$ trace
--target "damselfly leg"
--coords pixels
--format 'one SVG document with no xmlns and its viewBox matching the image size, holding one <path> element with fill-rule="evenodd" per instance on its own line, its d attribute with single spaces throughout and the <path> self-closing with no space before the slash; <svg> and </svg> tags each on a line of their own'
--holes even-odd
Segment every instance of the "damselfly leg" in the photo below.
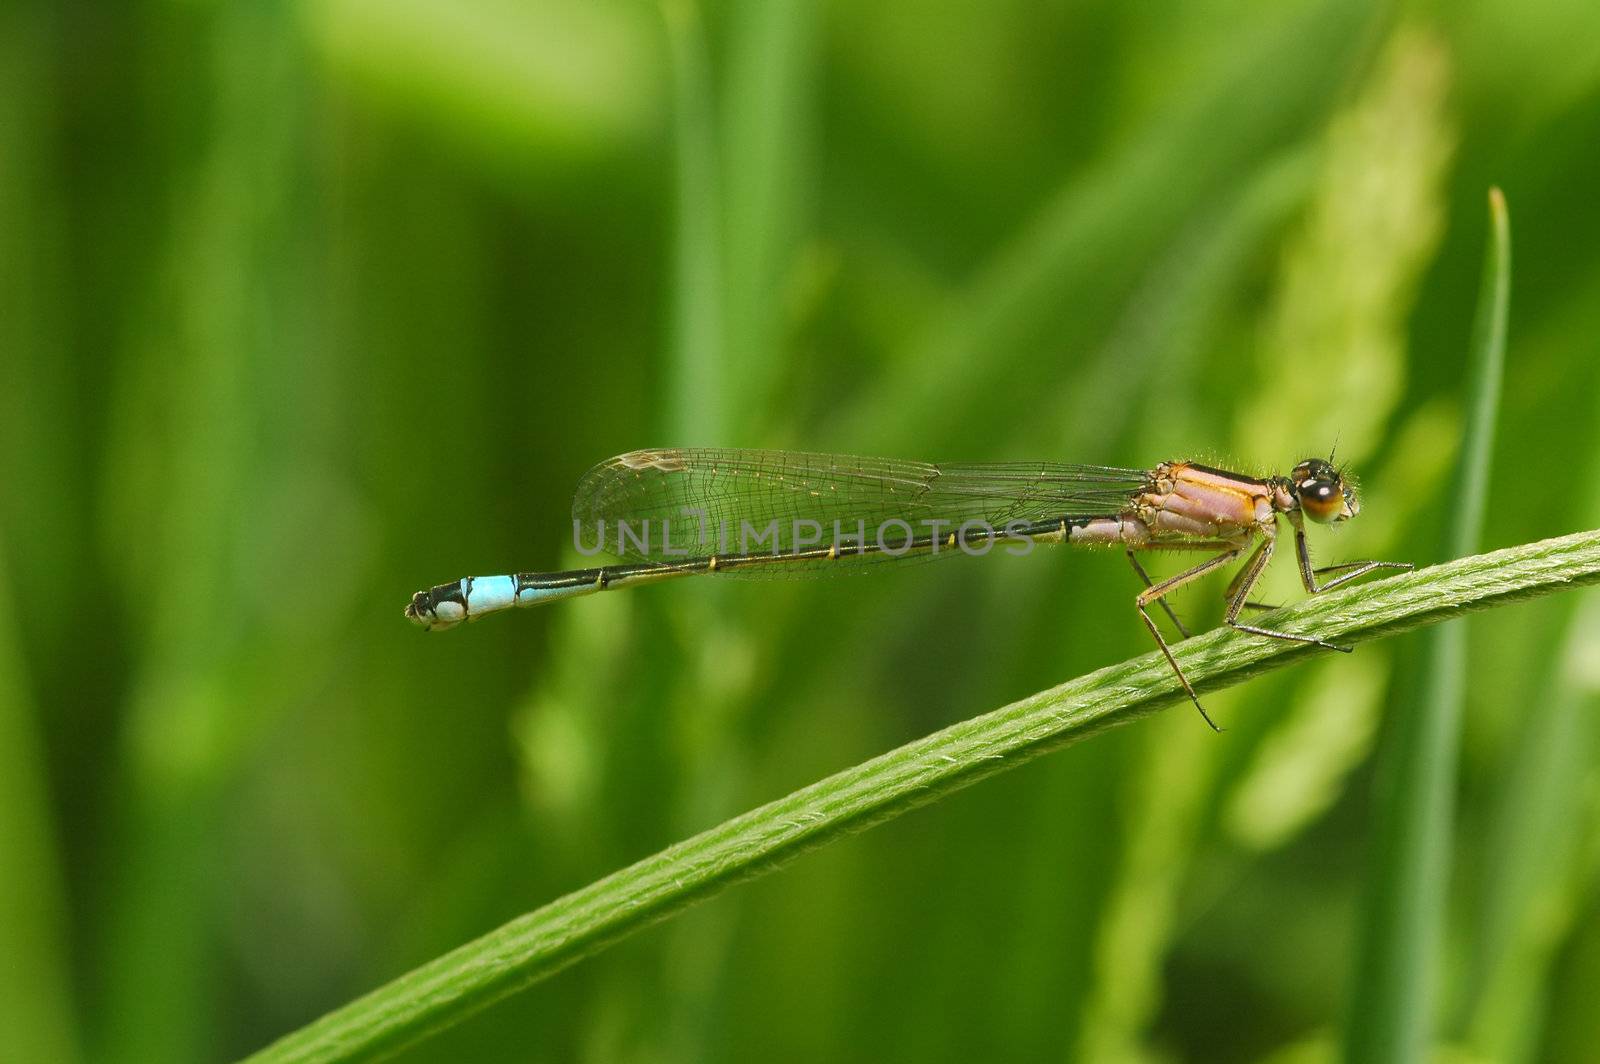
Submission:
<svg viewBox="0 0 1600 1064">
<path fill-rule="evenodd" d="M 1144 623 L 1192 702 L 1205 720 L 1214 730 L 1220 730 L 1205 709 L 1147 608 L 1151 603 L 1159 603 L 1187 639 L 1188 633 L 1167 602 L 1167 596 L 1182 587 L 1236 560 L 1248 549 L 1248 544 L 1222 550 L 1216 555 L 1159 583 L 1152 581 L 1131 550 L 1126 552 L 1131 564 L 1147 588 L 1136 597 L 1136 607 Z M 1241 632 L 1348 653 L 1352 648 L 1335 644 L 1317 637 L 1271 629 L 1241 622 L 1239 618 L 1245 609 L 1270 610 L 1276 607 L 1251 601 L 1249 596 L 1270 563 L 1276 544 L 1274 536 L 1266 535 L 1260 540 L 1225 590 L 1224 597 L 1228 604 L 1224 617 L 1225 625 Z M 1297 545 L 1308 590 L 1313 593 L 1325 591 L 1380 568 L 1412 568 L 1408 563 L 1365 561 L 1345 563 L 1320 569 L 1311 568 L 1303 536 L 1297 536 Z M 1314 582 L 1315 574 L 1344 573 L 1320 587 Z"/>
<path fill-rule="evenodd" d="M 1394 569 L 1408 571 L 1414 568 L 1413 563 L 1375 560 L 1361 560 L 1317 568 L 1313 568 L 1303 523 L 1291 517 L 1295 532 L 1298 565 L 1303 585 L 1309 594 L 1316 594 L 1334 589 L 1369 573 L 1381 569 Z M 1342 573 L 1323 585 L 1317 582 L 1318 575 Z"/>
<path fill-rule="evenodd" d="M 1151 603 L 1164 602 L 1165 596 L 1219 568 L 1228 565 L 1242 554 L 1244 547 L 1229 547 L 1218 554 L 1161 582 L 1150 585 L 1136 597 L 1135 603 L 1138 613 L 1190 699 L 1208 725 L 1215 731 L 1221 731 L 1204 708 L 1147 608 Z M 1135 562 L 1135 567 L 1144 575 L 1141 567 Z"/>
<path fill-rule="evenodd" d="M 1349 653 L 1351 648 L 1333 644 L 1316 637 L 1284 632 L 1238 622 L 1238 617 L 1246 606 L 1251 589 L 1258 582 L 1273 554 L 1275 539 L 1266 537 L 1228 587 L 1229 606 L 1223 619 L 1228 626 L 1237 630 L 1271 638 L 1317 646 L 1327 649 Z"/>
<path fill-rule="evenodd" d="M 1183 639 L 1191 638 L 1191 634 L 1166 599 L 1162 598 L 1158 600 L 1164 611 L 1180 634 Z M 1154 583 L 1132 550 L 1127 550 L 1125 554 L 1134 570 L 1147 588 L 1153 588 Z"/>
</svg>

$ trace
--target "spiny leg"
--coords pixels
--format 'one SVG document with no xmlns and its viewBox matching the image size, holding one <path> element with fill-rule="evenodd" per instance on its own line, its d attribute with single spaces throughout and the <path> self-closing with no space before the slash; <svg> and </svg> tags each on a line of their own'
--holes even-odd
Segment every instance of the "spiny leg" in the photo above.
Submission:
<svg viewBox="0 0 1600 1064">
<path fill-rule="evenodd" d="M 1331 590 L 1376 570 L 1387 568 L 1409 571 L 1415 567 L 1412 563 L 1368 560 L 1351 562 L 1320 568 L 1313 568 L 1302 523 L 1295 521 L 1295 530 L 1297 555 L 1302 582 L 1308 594 L 1315 594 Z M 1328 583 L 1319 585 L 1316 578 L 1319 574 L 1343 572 Z"/>
<path fill-rule="evenodd" d="M 1342 572 L 1371 565 L 1395 565 L 1409 568 L 1411 563 L 1378 563 L 1363 561 L 1357 561 L 1325 566 L 1320 566 L 1313 569 L 1314 574 L 1319 575 Z"/>
<path fill-rule="evenodd" d="M 1223 600 L 1231 605 L 1239 590 L 1240 585 L 1262 551 L 1270 549 L 1271 540 L 1264 540 L 1247 562 L 1229 583 L 1223 593 Z M 1271 604 L 1247 600 L 1242 603 L 1242 609 L 1269 612 L 1281 607 Z"/>
<path fill-rule="evenodd" d="M 1367 560 L 1317 568 L 1313 571 L 1314 575 L 1333 573 L 1345 573 L 1316 588 L 1316 592 L 1331 590 L 1378 569 L 1393 569 L 1408 571 L 1414 569 L 1414 564 L 1407 562 L 1383 561 Z"/>
<path fill-rule="evenodd" d="M 1351 648 L 1333 644 L 1316 637 L 1284 632 L 1241 623 L 1237 619 L 1247 604 L 1250 590 L 1260 578 L 1272 556 L 1275 540 L 1267 537 L 1255 551 L 1229 586 L 1230 603 L 1224 618 L 1225 624 L 1237 630 L 1266 637 L 1307 644 L 1347 653 L 1351 652 Z"/>
<path fill-rule="evenodd" d="M 1185 640 L 1190 638 L 1191 634 L 1164 597 L 1159 601 L 1164 611 Z M 1126 550 L 1126 555 L 1133 568 L 1147 588 L 1151 588 L 1155 585 L 1132 550 Z"/>
<path fill-rule="evenodd" d="M 1170 648 L 1147 609 L 1150 603 L 1160 601 L 1168 594 L 1218 568 L 1232 562 L 1242 553 L 1242 548 L 1230 548 L 1207 560 L 1149 587 L 1137 596 L 1135 602 L 1137 611 L 1189 697 L 1207 724 L 1215 731 L 1222 731 L 1205 711 L 1194 689 L 1178 664 Z"/>
</svg>

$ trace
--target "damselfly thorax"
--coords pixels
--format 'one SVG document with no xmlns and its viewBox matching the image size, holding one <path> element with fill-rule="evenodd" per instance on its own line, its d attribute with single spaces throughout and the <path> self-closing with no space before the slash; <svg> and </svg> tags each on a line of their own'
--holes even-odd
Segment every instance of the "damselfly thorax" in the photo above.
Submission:
<svg viewBox="0 0 1600 1064">
<path fill-rule="evenodd" d="M 1152 469 L 1144 486 L 1114 518 L 1101 518 L 1072 530 L 1069 541 L 1086 545 L 1101 543 L 1135 548 L 1192 547 L 1200 543 L 1246 543 L 1258 535 L 1273 535 L 1279 513 L 1293 508 L 1293 496 L 1282 483 L 1245 477 L 1187 462 L 1167 462 Z"/>
<path fill-rule="evenodd" d="M 1121 548 L 1145 587 L 1135 598 L 1135 608 L 1194 705 L 1210 721 L 1148 608 L 1158 603 L 1184 638 L 1189 635 L 1166 599 L 1175 590 L 1242 558 L 1243 563 L 1226 589 L 1225 625 L 1253 634 L 1346 651 L 1318 638 L 1241 623 L 1243 611 L 1269 609 L 1248 597 L 1275 550 L 1280 518 L 1290 522 L 1301 578 L 1308 593 L 1319 593 L 1381 568 L 1410 569 L 1409 563 L 1361 561 L 1313 569 L 1305 536 L 1304 520 L 1336 524 L 1360 511 L 1354 487 L 1331 461 L 1306 459 L 1285 476 L 1258 478 L 1185 461 L 1164 462 L 1148 470 L 1050 463 L 938 464 L 799 452 L 722 449 L 654 449 L 624 454 L 595 466 L 581 479 L 573 504 L 575 543 L 584 554 L 604 550 L 627 559 L 626 563 L 566 571 L 465 578 L 414 594 L 405 615 L 427 629 L 444 628 L 495 611 L 683 576 L 710 575 L 761 578 L 816 574 L 905 559 L 987 553 L 996 547 L 1025 554 L 1038 542 Z M 1159 583 L 1151 580 L 1136 554 L 1154 550 L 1207 552 L 1206 559 Z"/>
</svg>

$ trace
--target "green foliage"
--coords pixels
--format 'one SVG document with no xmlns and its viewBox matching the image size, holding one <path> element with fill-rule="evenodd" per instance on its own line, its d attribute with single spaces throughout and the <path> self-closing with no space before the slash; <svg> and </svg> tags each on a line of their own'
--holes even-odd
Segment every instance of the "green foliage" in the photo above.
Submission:
<svg viewBox="0 0 1600 1064">
<path fill-rule="evenodd" d="M 1374 870 L 1367 897 L 1362 951 L 1355 970 L 1344 1052 L 1350 1061 L 1422 1062 L 1429 1057 L 1437 1007 L 1439 959 L 1447 906 L 1462 712 L 1465 699 L 1467 632 L 1459 624 L 1431 633 L 1422 656 L 1421 681 L 1409 712 L 1397 718 L 1378 807 Z M 1450 511 L 1447 550 L 1458 556 L 1478 548 L 1486 513 L 1496 419 L 1502 387 L 1510 290 L 1511 251 L 1506 202 L 1498 187 L 1490 192 L 1490 230 L 1468 374 L 1468 408 Z"/>
<path fill-rule="evenodd" d="M 1124 564 L 1063 551 L 784 586 L 689 580 L 424 637 L 399 618 L 410 591 L 464 573 L 563 566 L 571 485 L 593 460 L 654 443 L 784 446 L 957 460 L 1055 459 L 1140 464 L 1182 454 L 1268 471 L 1333 448 L 1361 474 L 1361 518 L 1313 539 L 1318 557 L 1441 560 L 1463 494 L 1483 500 L 1488 548 L 1599 526 L 1595 336 L 1599 336 L 1600 13 L 1579 0 L 1404 7 L 1347 0 L 1150 5 L 711 3 L 305 0 L 295 5 L 13 5 L 0 12 L 0 574 L 10 608 L 0 639 L 0 952 L 9 962 L 0 1022 L 30 1059 L 206 1060 L 245 1055 L 517 918 L 801 788 L 1148 650 Z M 1374 776 L 1419 705 L 1427 635 L 1399 635 L 1345 655 L 1310 655 L 1209 698 L 1225 736 L 1168 712 L 1072 746 L 726 892 L 404 1052 L 401 1059 L 1332 1059 L 1354 1023 L 1361 900 L 1400 860 L 1379 839 Z M 1432 1046 L 1497 1060 L 1553 1059 L 1594 1044 L 1600 617 L 1588 591 L 1480 614 L 1464 638 L 1452 872 L 1431 882 L 1437 953 L 1433 1003 L 1418 1027 Z M 1462 466 L 1485 190 L 1495 184 L 1516 212 L 1517 292 L 1493 446 Z M 1203 670 L 1269 647 L 1207 635 L 1184 649 Z M 1216 620 L 1221 580 L 1178 603 L 1198 628 Z M 1265 598 L 1298 602 L 1291 566 L 1279 564 Z M 1313 602 L 1291 616 L 1334 626 Z"/>
</svg>

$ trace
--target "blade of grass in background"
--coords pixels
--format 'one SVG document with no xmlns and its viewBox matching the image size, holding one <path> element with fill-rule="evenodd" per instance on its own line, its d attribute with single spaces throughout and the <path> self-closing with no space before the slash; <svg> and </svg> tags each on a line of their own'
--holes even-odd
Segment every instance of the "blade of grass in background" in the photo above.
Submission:
<svg viewBox="0 0 1600 1064">
<path fill-rule="evenodd" d="M 65 206 L 72 189 L 48 143 L 65 104 L 58 93 L 41 94 L 35 88 L 60 76 L 50 63 L 52 42 L 64 33 L 53 10 L 12 4 L 0 16 L 0 522 L 4 522 L 8 547 L 20 561 L 10 574 L 21 599 L 49 601 L 54 590 L 84 576 L 86 504 L 78 488 L 89 469 L 84 429 L 74 430 L 70 413 L 99 413 L 83 366 L 66 335 L 76 329 L 93 334 L 102 322 L 82 323 L 67 311 L 72 286 L 63 247 L 70 222 Z M 83 635 L 82 620 L 72 609 L 30 610 L 29 624 L 36 680 L 48 686 L 75 669 L 71 661 Z"/>
<path fill-rule="evenodd" d="M 1481 1059 L 1507 1062 L 1567 1059 L 1547 1043 L 1552 990 L 1572 936 L 1594 897 L 1595 754 L 1600 745 L 1600 722 L 1595 711 L 1600 690 L 1600 604 L 1585 598 L 1566 612 L 1563 635 L 1536 688 L 1514 706 L 1516 725 L 1507 738 L 1505 765 L 1491 785 L 1484 846 L 1473 876 L 1480 885 L 1463 990 L 1451 1031 Z M 1579 493 L 1577 511 L 1585 525 L 1600 527 L 1600 509 L 1591 495 Z M 1574 483 L 1600 482 L 1600 453 L 1592 444 L 1588 472 Z M 1571 334 L 1573 322 L 1561 318 L 1540 323 L 1543 330 Z M 1591 311 L 1600 301 L 1593 295 L 1584 302 Z"/>
<path fill-rule="evenodd" d="M 64 895 L 48 792 L 41 770 L 45 763 L 9 614 L 0 616 L 0 885 L 0 1014 L 4 1023 L 5 1052 L 11 1059 L 68 1062 L 79 1059 L 65 929 Z M 0 601 L 15 602 L 11 585 L 0 570 Z"/>
<path fill-rule="evenodd" d="M 47 132 L 62 101 L 28 89 L 56 78 L 49 42 L 61 32 L 53 10 L 13 4 L 0 13 L 0 601 L 8 604 L 0 621 L 0 982 L 0 1020 L 5 1054 L 19 1060 L 74 1061 L 80 1056 L 68 929 L 70 900 L 62 873 L 60 832 L 70 823 L 72 809 L 52 806 L 43 701 L 34 697 L 28 677 L 56 687 L 53 702 L 64 701 L 57 676 L 80 672 L 83 632 L 70 630 L 71 597 L 52 592 L 84 576 L 72 560 L 82 547 L 75 482 L 81 477 L 82 449 L 69 419 L 57 415 L 69 408 L 74 366 L 62 350 L 58 297 L 66 288 L 60 275 L 61 177 L 52 169 Z M 19 635 L 23 623 L 31 627 L 36 649 L 45 648 L 41 668 L 30 670 Z M 12 552 L 25 559 L 25 585 L 11 580 Z"/>
<path fill-rule="evenodd" d="M 663 427 L 673 446 L 720 445 L 725 441 L 723 389 L 725 361 L 722 258 L 716 148 L 706 46 L 698 4 L 693 0 L 669 0 L 663 7 L 671 53 L 676 189 L 672 325 L 667 362 L 669 423 Z"/>
<path fill-rule="evenodd" d="M 269 1046 L 251 1059 L 263 1062 L 344 1060 L 362 1058 L 411 1044 L 737 882 L 762 874 L 794 856 L 914 809 L 1053 750 L 1183 701 L 1171 672 L 1159 654 L 1151 653 L 1107 668 L 932 734 L 741 815 L 534 911 L 407 974 Z M 1448 620 L 1470 611 L 1517 602 L 1600 581 L 1600 532 L 1587 532 L 1507 549 L 1320 596 L 1275 614 L 1281 626 L 1352 644 Z M 1184 642 L 1184 670 L 1199 689 L 1210 692 L 1305 657 L 1301 648 L 1216 630 Z"/>
<path fill-rule="evenodd" d="M 1346 1029 L 1345 1057 L 1352 1062 L 1418 1062 L 1428 1058 L 1436 1020 L 1441 946 L 1446 913 L 1461 714 L 1465 691 L 1466 628 L 1448 624 L 1429 634 L 1419 695 L 1410 706 L 1399 706 L 1392 748 L 1386 753 L 1365 920 Z M 1510 278 L 1509 228 L 1503 195 L 1496 188 L 1490 191 L 1490 230 L 1468 371 L 1467 420 L 1459 459 L 1451 485 L 1448 551 L 1456 558 L 1472 553 L 1480 539 L 1486 508 L 1495 423 L 1503 372 Z"/>
<path fill-rule="evenodd" d="M 811 0 L 788 3 L 733 5 L 728 11 L 728 70 L 722 90 L 720 140 L 727 361 L 722 368 L 739 402 L 725 422 L 733 432 L 722 444 L 757 443 L 774 421 L 778 376 L 785 364 L 785 288 L 793 272 L 815 180 L 812 164 L 811 130 L 818 86 L 816 57 L 817 9 Z"/>
</svg>

